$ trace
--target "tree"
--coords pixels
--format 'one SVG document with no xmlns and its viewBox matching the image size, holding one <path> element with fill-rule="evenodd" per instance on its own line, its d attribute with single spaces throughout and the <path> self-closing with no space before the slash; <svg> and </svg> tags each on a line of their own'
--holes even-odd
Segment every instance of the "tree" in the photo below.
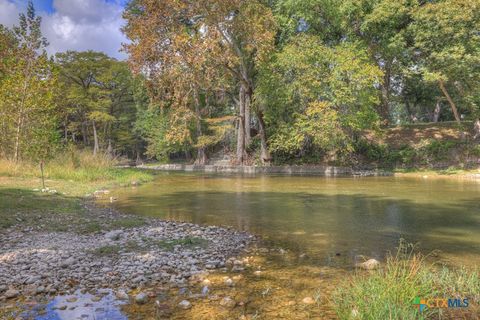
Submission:
<svg viewBox="0 0 480 320">
<path fill-rule="evenodd" d="M 480 28 L 480 2 L 464 0 L 450 0 L 427 3 L 418 8 L 414 14 L 415 21 L 411 28 L 415 38 L 415 46 L 417 50 L 417 57 L 425 80 L 436 84 L 444 95 L 452 110 L 455 120 L 460 123 L 460 111 L 469 109 L 478 120 L 479 105 L 478 94 L 480 87 L 480 36 L 478 32 Z M 468 108 L 459 107 L 455 101 L 455 97 Z"/>
<path fill-rule="evenodd" d="M 372 59 L 383 72 L 383 78 L 380 84 L 380 95 L 381 101 L 379 112 L 385 122 L 388 122 L 392 98 L 395 88 L 402 85 L 404 66 L 411 61 L 411 41 L 408 28 L 412 21 L 412 13 L 418 5 L 418 0 L 344 0 L 341 5 L 342 17 L 344 24 L 345 36 L 351 40 L 358 39 L 364 43 Z"/>
<path fill-rule="evenodd" d="M 197 163 L 205 163 L 205 141 L 216 141 L 209 139 L 203 139 L 204 133 L 208 128 L 208 121 L 203 121 L 203 116 L 209 113 L 212 101 L 228 88 L 229 94 L 238 105 L 237 140 L 237 162 L 241 164 L 246 160 L 246 147 L 250 141 L 250 118 L 256 66 L 273 46 L 275 27 L 272 15 L 268 8 L 257 1 L 230 0 L 226 1 L 211 0 L 179 2 L 171 0 L 165 1 L 136 0 L 131 2 L 124 14 L 127 24 L 124 31 L 132 43 L 124 47 L 130 55 L 130 62 L 134 72 L 143 73 L 150 84 L 150 96 L 161 106 L 171 108 L 169 114 L 179 124 L 183 124 L 183 129 L 170 137 L 179 139 L 176 143 L 183 144 L 187 139 L 197 146 Z M 229 86 L 228 82 L 233 82 L 236 93 Z M 194 120 L 195 132 L 190 131 Z M 228 108 L 228 104 L 223 103 L 221 107 Z M 238 93 L 238 100 L 232 97 Z M 258 110 L 257 117 L 263 116 Z"/>
<path fill-rule="evenodd" d="M 127 153 L 136 148 L 139 139 L 133 133 L 127 137 L 120 129 L 132 132 L 136 118 L 136 111 L 133 88 L 133 79 L 126 63 L 117 61 L 107 56 L 103 53 L 90 51 L 82 52 L 67 51 L 56 55 L 56 60 L 60 67 L 60 77 L 66 99 L 61 102 L 64 121 L 64 138 L 67 142 L 69 133 L 72 141 L 76 143 L 77 137 L 82 136 L 84 146 L 92 145 L 94 154 L 98 153 L 102 148 L 110 155 L 114 155 L 114 143 L 117 150 Z"/>
<path fill-rule="evenodd" d="M 0 90 L 0 114 L 5 143 L 2 147 L 4 155 L 9 156 L 17 162 L 24 156 L 43 158 L 50 154 L 49 150 L 55 143 L 56 138 L 55 95 L 57 76 L 53 65 L 46 55 L 45 48 L 48 44 L 40 32 L 41 18 L 36 16 L 33 3 L 29 1 L 26 14 L 19 14 L 19 26 L 14 27 L 12 33 L 2 27 L 3 38 L 2 43 L 6 41 L 11 45 L 7 51 L 2 51 L 2 64 L 6 62 L 7 68 L 3 68 L 2 72 Z"/>
<path fill-rule="evenodd" d="M 317 150 L 321 153 L 339 154 L 351 152 L 351 143 L 354 136 L 364 129 L 376 126 L 377 116 L 374 108 L 377 101 L 375 85 L 383 75 L 379 68 L 369 62 L 368 53 L 354 44 L 342 44 L 332 48 L 325 46 L 319 38 L 314 36 L 302 35 L 294 38 L 275 57 L 269 66 L 261 74 L 258 96 L 268 108 L 266 115 L 272 134 L 270 141 L 272 149 L 277 155 L 289 158 L 310 155 Z"/>
</svg>

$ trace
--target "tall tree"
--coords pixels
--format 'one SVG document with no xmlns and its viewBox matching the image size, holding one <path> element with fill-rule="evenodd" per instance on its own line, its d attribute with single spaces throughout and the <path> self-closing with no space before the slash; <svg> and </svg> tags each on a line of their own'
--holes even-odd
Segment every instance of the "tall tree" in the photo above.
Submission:
<svg viewBox="0 0 480 320">
<path fill-rule="evenodd" d="M 137 0 L 131 2 L 124 15 L 128 23 L 123 30 L 132 42 L 125 47 L 130 56 L 130 61 L 134 71 L 144 73 L 148 81 L 154 85 L 150 95 L 176 112 L 170 112 L 171 116 L 182 114 L 178 118 L 183 125 L 183 134 L 176 135 L 179 143 L 186 138 L 199 142 L 204 134 L 202 117 L 210 101 L 207 97 L 214 97 L 216 92 L 226 89 L 222 82 L 233 81 L 239 98 L 235 99 L 238 105 L 237 140 L 237 161 L 241 164 L 246 160 L 246 147 L 250 141 L 251 109 L 256 65 L 273 45 L 275 27 L 272 15 L 268 8 L 257 1 L 230 0 L 226 1 L 207 0 L 197 1 L 163 1 Z M 198 144 L 197 162 L 205 163 L 204 145 Z M 191 121 L 195 121 L 195 132 L 191 135 Z M 262 117 L 259 111 L 256 116 Z"/>
<path fill-rule="evenodd" d="M 448 1 L 439 1 L 423 4 L 414 14 L 415 22 L 411 28 L 414 34 L 417 52 L 418 62 L 422 68 L 422 72 L 426 80 L 431 82 L 436 83 L 448 102 L 456 121 L 460 123 L 461 119 L 460 114 L 461 110 L 472 112 L 478 122 L 479 105 L 478 94 L 480 87 L 480 36 L 478 32 L 480 28 L 480 1 L 450 0 Z M 456 100 L 463 103 L 465 107 L 459 107 Z"/>
<path fill-rule="evenodd" d="M 7 54 L 8 58 L 2 57 L 2 60 L 8 59 L 8 68 L 2 70 L 3 75 L 0 79 L 1 83 L 0 90 L 0 113 L 3 130 L 6 135 L 8 141 L 3 149 L 4 154 L 8 152 L 15 161 L 20 160 L 24 155 L 29 156 L 44 157 L 48 154 L 49 147 L 53 145 L 56 134 L 55 101 L 54 97 L 57 78 L 52 62 L 48 58 L 44 48 L 49 44 L 40 32 L 41 18 L 36 16 L 33 2 L 29 0 L 26 14 L 19 14 L 19 25 L 13 28 L 13 33 L 15 47 L 10 47 L 10 52 L 3 52 L 2 55 Z"/>
<path fill-rule="evenodd" d="M 412 15 L 413 11 L 418 5 L 418 0 L 344 0 L 341 4 L 342 18 L 344 22 L 344 28 L 346 37 L 352 39 L 360 39 L 366 47 L 372 59 L 383 72 L 383 78 L 380 84 L 380 94 L 381 102 L 379 112 L 385 122 L 388 122 L 390 114 L 392 95 L 395 91 L 395 87 L 401 86 L 403 66 L 411 60 L 410 41 L 408 28 L 412 21 Z"/>
</svg>

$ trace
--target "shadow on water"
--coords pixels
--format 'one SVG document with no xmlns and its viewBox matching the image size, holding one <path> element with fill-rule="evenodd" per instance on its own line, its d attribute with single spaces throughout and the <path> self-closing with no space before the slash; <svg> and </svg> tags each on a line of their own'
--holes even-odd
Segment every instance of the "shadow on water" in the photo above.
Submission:
<svg viewBox="0 0 480 320">
<path fill-rule="evenodd" d="M 119 190 L 119 201 L 115 205 L 126 212 L 172 220 L 187 221 L 202 224 L 224 225 L 259 234 L 266 240 L 315 257 L 317 262 L 330 261 L 332 256 L 339 255 L 354 258 L 358 255 L 383 258 L 386 252 L 394 250 L 400 238 L 405 238 L 408 242 L 417 243 L 422 252 L 427 253 L 433 250 L 439 250 L 451 258 L 460 259 L 463 264 L 478 264 L 480 260 L 480 200 L 476 186 L 471 190 L 467 187 L 450 185 L 442 191 L 443 184 L 428 183 L 427 188 L 407 182 L 395 195 L 395 190 L 384 189 L 384 185 L 379 187 L 363 182 L 361 188 L 345 186 L 346 180 L 330 180 L 323 190 L 308 189 L 302 190 L 280 186 L 281 190 L 269 191 L 276 188 L 268 184 L 274 181 L 258 181 L 246 178 L 239 182 L 238 177 L 225 184 L 228 178 L 218 178 L 219 183 L 215 183 L 215 178 L 207 177 L 202 182 L 182 183 L 185 176 L 180 176 L 180 187 L 175 186 L 175 179 L 170 179 L 164 184 L 157 183 L 134 189 Z M 307 180 L 307 186 L 313 182 Z M 256 183 L 264 184 L 259 187 Z"/>
</svg>

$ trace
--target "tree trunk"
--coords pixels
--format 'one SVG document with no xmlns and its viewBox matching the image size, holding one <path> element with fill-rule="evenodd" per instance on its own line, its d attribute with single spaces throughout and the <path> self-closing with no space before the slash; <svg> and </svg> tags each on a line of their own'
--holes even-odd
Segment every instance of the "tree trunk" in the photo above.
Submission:
<svg viewBox="0 0 480 320">
<path fill-rule="evenodd" d="M 195 106 L 197 134 L 197 138 L 201 136 L 202 136 L 201 117 L 200 108 L 200 103 L 197 88 L 194 88 L 194 100 Z M 206 154 L 205 147 L 198 147 L 197 150 L 197 157 L 195 163 L 196 164 L 201 165 L 205 165 L 207 162 L 207 158 Z"/>
<path fill-rule="evenodd" d="M 413 117 L 412 111 L 410 107 L 410 103 L 409 103 L 408 99 L 405 99 L 405 106 L 408 116 L 409 119 L 411 120 Z"/>
<path fill-rule="evenodd" d="M 87 147 L 88 143 L 87 132 L 87 127 L 85 122 L 82 122 L 82 135 L 84 146 L 85 147 Z"/>
<path fill-rule="evenodd" d="M 453 112 L 455 118 L 458 124 L 462 123 L 459 115 L 458 110 L 453 100 L 446 89 L 444 84 L 443 80 L 440 80 L 439 82 L 439 86 L 441 90 L 445 96 L 449 103 Z"/>
<path fill-rule="evenodd" d="M 107 155 L 108 154 L 112 159 L 114 155 L 113 154 L 113 149 L 111 141 L 111 139 L 108 139 Z"/>
<path fill-rule="evenodd" d="M 64 124 L 64 143 L 66 144 L 68 140 L 68 127 L 67 129 L 68 121 L 68 117 L 65 117 Z"/>
<path fill-rule="evenodd" d="M 441 109 L 441 105 L 440 100 L 437 100 L 433 115 L 432 121 L 435 123 L 437 123 L 439 120 Z"/>
<path fill-rule="evenodd" d="M 245 92 L 245 96 L 244 100 L 245 104 L 245 146 L 246 148 L 250 145 L 251 141 L 251 115 L 250 117 L 251 111 L 251 98 L 252 100 L 251 94 L 251 90 L 246 88 Z"/>
<path fill-rule="evenodd" d="M 92 121 L 93 132 L 94 136 L 94 144 L 93 155 L 96 156 L 99 150 L 99 145 L 97 131 L 95 121 Z"/>
<path fill-rule="evenodd" d="M 477 118 L 474 125 L 474 134 L 475 132 L 473 139 L 476 140 L 478 138 L 480 138 L 480 119 L 478 118 Z"/>
<path fill-rule="evenodd" d="M 380 115 L 382 118 L 385 125 L 389 124 L 389 111 L 390 89 L 390 68 L 388 64 L 385 67 L 385 72 L 383 80 L 383 83 L 380 85 L 381 89 L 381 100 Z"/>
<path fill-rule="evenodd" d="M 20 115 L 16 130 L 15 140 L 14 151 L 14 161 L 17 162 L 18 162 L 20 154 L 20 137 L 22 129 L 23 123 L 23 115 Z"/>
<path fill-rule="evenodd" d="M 257 116 L 259 123 L 259 134 L 261 142 L 261 154 L 260 156 L 262 164 L 267 166 L 271 164 L 271 160 L 272 160 L 268 149 L 266 132 L 266 128 L 263 116 L 263 112 L 259 111 L 257 112 Z"/>
<path fill-rule="evenodd" d="M 245 120 L 245 88 L 242 84 L 240 88 L 239 99 L 239 112 L 237 130 L 237 164 L 243 165 L 245 158 Z"/>
</svg>

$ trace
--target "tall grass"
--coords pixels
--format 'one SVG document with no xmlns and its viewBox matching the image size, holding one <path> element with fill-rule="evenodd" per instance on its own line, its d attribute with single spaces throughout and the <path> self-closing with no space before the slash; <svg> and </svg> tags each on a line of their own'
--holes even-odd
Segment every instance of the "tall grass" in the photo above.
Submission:
<svg viewBox="0 0 480 320">
<path fill-rule="evenodd" d="M 103 154 L 94 156 L 89 152 L 71 149 L 59 154 L 45 164 L 44 169 L 45 179 L 63 180 L 77 182 L 83 182 L 114 181 L 121 184 L 128 184 L 134 181 L 143 182 L 151 180 L 153 176 L 149 173 L 132 169 L 126 169 L 114 168 L 118 161 Z M 8 160 L 0 159 L 0 176 L 18 177 L 25 178 L 38 178 L 41 174 L 39 163 L 25 162 L 16 163 Z"/>
<path fill-rule="evenodd" d="M 397 253 L 388 256 L 383 267 L 372 272 L 359 272 L 343 282 L 335 292 L 333 297 L 334 307 L 340 319 L 438 319 L 442 317 L 449 318 L 448 314 L 461 310 L 449 309 L 427 309 L 421 312 L 412 304 L 415 297 L 426 298 L 470 298 L 470 304 L 478 305 L 480 301 L 480 278 L 478 270 L 469 270 L 461 268 L 455 270 L 444 267 L 440 268 L 426 261 L 426 257 L 414 252 L 413 247 L 401 241 Z M 470 309 L 471 315 L 461 317 L 474 319 L 478 309 Z"/>
</svg>

